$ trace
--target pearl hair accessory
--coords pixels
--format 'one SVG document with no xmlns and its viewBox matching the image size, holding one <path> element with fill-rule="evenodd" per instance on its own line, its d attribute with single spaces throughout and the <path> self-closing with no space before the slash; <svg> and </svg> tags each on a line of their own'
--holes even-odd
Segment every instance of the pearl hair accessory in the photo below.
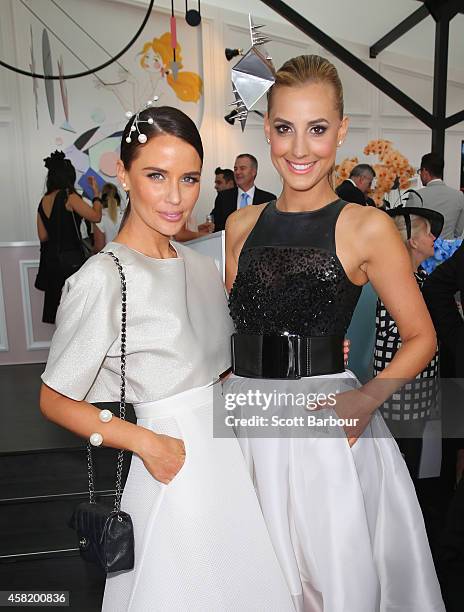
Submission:
<svg viewBox="0 0 464 612">
<path fill-rule="evenodd" d="M 89 439 L 91 445 L 94 446 L 99 446 L 102 444 L 103 440 L 103 436 L 99 433 L 95 432 L 96 433 L 92 433 Z"/>
<path fill-rule="evenodd" d="M 106 423 L 110 421 L 113 417 L 113 415 L 111 411 L 106 409 L 102 410 L 101 410 L 99 414 L 99 418 L 102 422 Z"/>
<path fill-rule="evenodd" d="M 139 111 L 135 114 L 128 110 L 125 114 L 128 119 L 134 117 L 133 121 L 130 128 L 130 132 L 125 140 L 128 144 L 132 142 L 131 134 L 137 131 L 138 134 L 137 139 L 141 144 L 147 143 L 147 138 L 146 134 L 142 133 L 139 128 L 139 125 L 143 123 L 151 124 L 155 123 L 152 117 L 150 117 L 146 120 L 140 120 L 139 117 L 141 111 Z M 159 99 L 159 96 L 154 96 L 154 98 L 147 101 L 143 110 L 150 107 L 155 102 Z"/>
</svg>

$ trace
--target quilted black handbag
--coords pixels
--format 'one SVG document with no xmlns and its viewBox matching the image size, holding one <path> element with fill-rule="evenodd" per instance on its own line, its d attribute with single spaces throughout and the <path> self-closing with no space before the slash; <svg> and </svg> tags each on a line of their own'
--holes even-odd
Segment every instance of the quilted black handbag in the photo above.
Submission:
<svg viewBox="0 0 464 612">
<path fill-rule="evenodd" d="M 124 454 L 125 450 L 120 450 L 118 454 L 116 474 L 115 499 L 113 509 L 95 501 L 94 476 L 91 444 L 87 443 L 87 453 L 89 488 L 89 501 L 83 502 L 76 507 L 69 525 L 78 532 L 80 554 L 85 560 L 98 564 L 106 573 L 124 570 L 131 570 L 134 566 L 134 544 L 133 525 L 130 515 L 120 510 L 122 490 L 122 473 Z M 118 258 L 110 251 L 101 253 L 110 255 L 117 265 L 121 282 L 122 313 L 121 324 L 121 377 L 119 418 L 125 420 L 125 382 L 126 348 L 126 282 L 124 272 Z"/>
</svg>

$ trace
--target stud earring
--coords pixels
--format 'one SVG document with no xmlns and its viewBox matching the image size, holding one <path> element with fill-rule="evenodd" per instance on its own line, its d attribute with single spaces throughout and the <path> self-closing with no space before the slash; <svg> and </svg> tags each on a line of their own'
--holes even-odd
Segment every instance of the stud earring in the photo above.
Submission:
<svg viewBox="0 0 464 612">
<path fill-rule="evenodd" d="M 266 140 L 269 145 L 270 143 L 270 138 L 267 137 Z"/>
<path fill-rule="evenodd" d="M 340 146 L 344 143 L 343 142 L 341 139 L 338 143 L 338 146 Z"/>
<path fill-rule="evenodd" d="M 124 189 L 128 186 L 127 185 L 124 181 L 122 184 L 122 185 Z"/>
</svg>

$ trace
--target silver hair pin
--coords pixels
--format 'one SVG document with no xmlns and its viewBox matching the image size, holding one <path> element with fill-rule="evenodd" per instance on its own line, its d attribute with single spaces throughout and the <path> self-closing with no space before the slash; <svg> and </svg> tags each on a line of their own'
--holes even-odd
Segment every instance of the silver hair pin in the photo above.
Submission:
<svg viewBox="0 0 464 612">
<path fill-rule="evenodd" d="M 130 111 L 127 111 L 125 114 L 127 118 L 134 117 L 133 121 L 131 125 L 129 134 L 125 140 L 128 144 L 132 142 L 131 134 L 134 132 L 137 132 L 137 140 L 143 144 L 147 142 L 147 135 L 140 131 L 139 125 L 145 123 L 152 125 L 154 121 L 152 117 L 150 117 L 146 120 L 141 120 L 139 117 L 140 113 L 153 105 L 154 102 L 158 101 L 159 96 L 154 96 L 154 99 L 148 100 L 143 109 L 134 114 Z"/>
<path fill-rule="evenodd" d="M 244 131 L 248 113 L 263 95 L 268 91 L 275 81 L 275 70 L 271 57 L 267 52 L 263 45 L 271 39 L 259 32 L 263 25 L 255 25 L 249 14 L 250 37 L 252 46 L 242 58 L 232 69 L 232 83 L 235 100 L 231 105 L 236 107 L 236 118 L 240 121 L 242 130 Z"/>
</svg>

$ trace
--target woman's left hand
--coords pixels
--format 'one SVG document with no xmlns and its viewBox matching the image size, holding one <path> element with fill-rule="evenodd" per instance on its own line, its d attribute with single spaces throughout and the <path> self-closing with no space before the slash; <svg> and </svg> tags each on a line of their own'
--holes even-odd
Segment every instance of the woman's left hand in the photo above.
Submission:
<svg viewBox="0 0 464 612">
<path fill-rule="evenodd" d="M 344 364 L 346 368 L 348 365 L 349 356 L 350 348 L 351 341 L 349 339 L 345 338 L 343 344 L 344 360 Z"/>
<path fill-rule="evenodd" d="M 94 193 L 95 196 L 98 196 L 99 189 L 98 188 L 98 184 L 95 177 L 91 175 L 87 177 L 87 181 L 89 185 Z"/>
<path fill-rule="evenodd" d="M 372 400 L 360 389 L 355 389 L 343 392 L 336 395 L 336 402 L 333 407 L 337 417 L 346 421 L 344 428 L 350 447 L 354 445 L 358 438 L 361 436 L 368 425 L 372 416 Z M 325 405 L 317 409 L 328 408 Z"/>
</svg>

